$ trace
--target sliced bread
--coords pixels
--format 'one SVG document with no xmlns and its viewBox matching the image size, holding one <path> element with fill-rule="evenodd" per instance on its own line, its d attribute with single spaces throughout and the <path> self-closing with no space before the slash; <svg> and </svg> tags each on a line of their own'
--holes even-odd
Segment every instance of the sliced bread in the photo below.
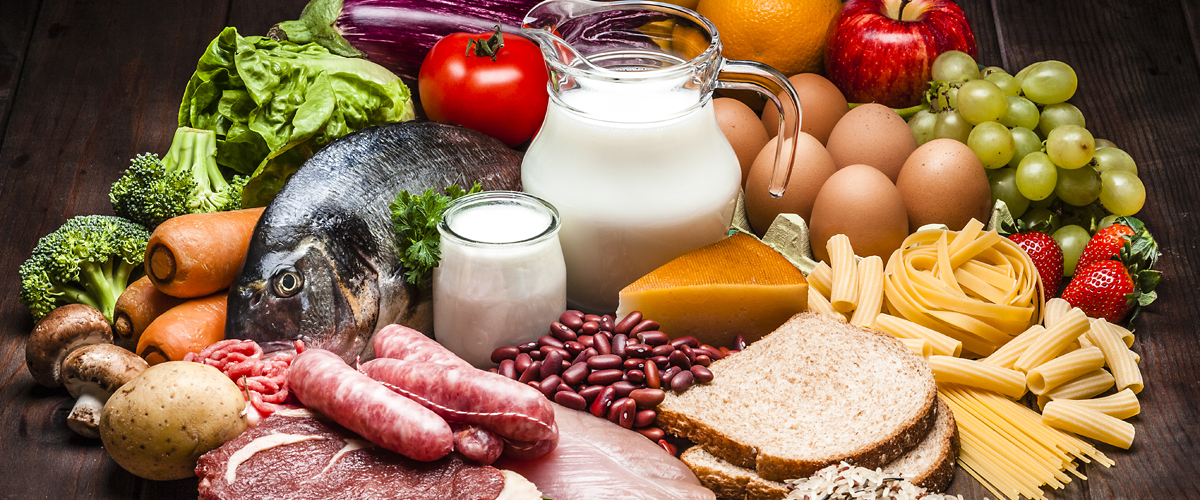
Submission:
<svg viewBox="0 0 1200 500">
<path fill-rule="evenodd" d="M 883 473 L 903 475 L 915 484 L 931 491 L 944 491 L 953 477 L 957 446 L 957 433 L 953 413 L 946 404 L 939 399 L 937 407 L 937 417 L 933 428 L 918 446 L 896 460 L 882 467 Z M 681 460 L 691 468 L 703 485 L 713 491 L 718 498 L 729 500 L 781 500 L 787 495 L 788 489 L 785 483 L 763 479 L 753 470 L 735 466 L 707 452 L 700 446 L 692 446 L 681 455 Z"/>
<path fill-rule="evenodd" d="M 657 421 L 664 430 L 687 438 L 735 466 L 755 469 L 762 478 L 772 480 L 806 477 L 825 466 L 845 460 L 870 469 L 889 463 L 916 446 L 932 427 L 936 414 L 936 388 L 930 367 L 893 337 L 810 312 L 800 313 L 776 330 L 738 354 L 713 363 L 710 368 L 715 377 L 712 383 L 696 385 L 681 394 L 669 393 L 659 408 Z"/>
</svg>

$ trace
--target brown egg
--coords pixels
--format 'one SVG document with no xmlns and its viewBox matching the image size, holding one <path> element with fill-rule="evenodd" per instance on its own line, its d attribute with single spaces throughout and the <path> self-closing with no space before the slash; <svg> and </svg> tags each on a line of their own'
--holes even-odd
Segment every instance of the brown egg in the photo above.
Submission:
<svg viewBox="0 0 1200 500">
<path fill-rule="evenodd" d="M 880 104 L 871 103 L 856 107 L 846 114 L 837 124 L 831 133 L 826 146 L 839 169 L 851 164 L 863 164 L 871 166 L 881 171 L 894 183 L 901 168 L 907 158 L 916 148 L 916 142 L 912 132 L 905 121 L 893 110 Z"/>
<path fill-rule="evenodd" d="M 806 222 L 810 219 L 815 199 L 823 184 L 836 170 L 829 154 L 817 140 L 808 134 L 800 133 L 796 140 L 797 148 L 788 185 L 782 197 L 773 199 L 768 190 L 775 163 L 777 139 L 771 139 L 756 157 L 745 187 L 745 207 L 750 224 L 755 233 L 761 238 L 779 213 L 794 213 L 800 215 Z"/>
<path fill-rule="evenodd" d="M 990 213 L 991 201 L 990 185 L 982 163 L 969 147 L 953 139 L 935 139 L 924 144 L 911 154 L 903 166 L 896 181 L 896 186 L 903 198 L 908 214 L 910 231 L 916 231 L 920 226 L 937 223 L 944 224 L 952 230 L 960 230 L 973 218 L 986 222 Z"/>
<path fill-rule="evenodd" d="M 744 185 L 755 158 L 769 139 L 766 132 L 754 111 L 740 101 L 730 98 L 716 98 L 712 102 L 718 123 L 726 138 L 732 146 L 741 166 L 742 176 L 742 184 Z"/>
<path fill-rule="evenodd" d="M 810 239 L 813 252 L 817 259 L 828 262 L 827 242 L 833 235 L 846 234 L 857 256 L 878 255 L 886 262 L 894 251 L 899 248 L 908 233 L 908 218 L 901 194 L 886 176 L 873 167 L 859 164 L 848 166 L 837 171 L 823 185 L 815 200 L 810 223 Z"/>
<path fill-rule="evenodd" d="M 810 134 L 824 145 L 827 143 L 830 133 L 838 121 L 850 110 L 847 101 L 841 92 L 832 82 L 820 75 L 811 73 L 800 73 L 789 78 L 800 100 L 801 112 L 801 131 Z M 762 122 L 770 138 L 776 136 L 778 127 L 778 111 L 774 104 L 769 103 L 763 107 Z"/>
</svg>

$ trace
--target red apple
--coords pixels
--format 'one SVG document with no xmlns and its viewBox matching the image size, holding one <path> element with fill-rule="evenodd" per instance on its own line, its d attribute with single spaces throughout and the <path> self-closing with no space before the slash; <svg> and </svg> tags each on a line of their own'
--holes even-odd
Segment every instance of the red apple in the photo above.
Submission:
<svg viewBox="0 0 1200 500">
<path fill-rule="evenodd" d="M 848 0 L 830 30 L 824 59 L 826 75 L 843 93 L 849 102 L 877 102 L 895 108 L 909 107 L 919 104 L 930 80 L 933 61 L 940 54 L 949 50 L 958 50 L 977 57 L 977 47 L 974 35 L 961 8 L 951 0 Z"/>
</svg>

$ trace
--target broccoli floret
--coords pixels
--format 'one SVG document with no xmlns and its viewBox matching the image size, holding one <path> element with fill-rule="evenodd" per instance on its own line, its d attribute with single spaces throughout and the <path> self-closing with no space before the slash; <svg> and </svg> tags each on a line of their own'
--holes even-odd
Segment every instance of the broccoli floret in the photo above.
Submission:
<svg viewBox="0 0 1200 500">
<path fill-rule="evenodd" d="M 144 254 L 150 233 L 145 227 L 120 217 L 96 215 L 73 217 L 53 232 L 41 238 L 29 257 L 19 269 L 22 285 L 19 298 L 30 310 L 36 319 L 40 319 L 55 308 L 70 303 L 83 303 L 96 308 L 112 321 L 116 300 L 126 288 L 131 279 L 140 276 Z"/>
<path fill-rule="evenodd" d="M 216 136 L 212 131 L 182 127 L 177 130 L 167 155 L 160 160 L 156 155 L 147 153 L 135 157 L 122 178 L 112 185 L 109 198 L 117 215 L 152 228 L 170 218 L 186 214 L 241 209 L 242 190 L 249 178 L 236 176 L 227 181 L 215 162 Z"/>
</svg>

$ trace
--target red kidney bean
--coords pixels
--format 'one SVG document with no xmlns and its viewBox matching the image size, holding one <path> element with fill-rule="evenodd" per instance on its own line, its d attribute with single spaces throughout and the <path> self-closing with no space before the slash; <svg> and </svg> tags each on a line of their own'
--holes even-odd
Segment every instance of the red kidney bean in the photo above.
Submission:
<svg viewBox="0 0 1200 500">
<path fill-rule="evenodd" d="M 625 347 L 626 356 L 636 358 L 649 358 L 652 354 L 653 347 L 645 344 L 637 343 L 628 343 Z"/>
<path fill-rule="evenodd" d="M 719 348 L 720 355 L 721 353 L 721 358 L 725 357 L 734 352 L 727 348 L 723 346 Z"/>
<path fill-rule="evenodd" d="M 642 321 L 642 313 L 639 311 L 633 311 L 624 318 L 615 324 L 613 329 L 614 333 L 629 334 L 633 327 Z"/>
<path fill-rule="evenodd" d="M 578 394 L 585 398 L 590 404 L 597 396 L 606 386 L 596 385 L 592 385 L 583 388 L 578 391 L 577 390 Z"/>
<path fill-rule="evenodd" d="M 700 354 L 695 355 L 695 364 L 707 367 L 711 364 L 712 360 L 708 355 Z"/>
<path fill-rule="evenodd" d="M 544 352 L 540 350 L 535 350 L 528 353 L 531 358 L 531 360 L 536 361 L 542 361 L 544 358 Z"/>
<path fill-rule="evenodd" d="M 647 319 L 644 319 L 636 325 L 630 330 L 630 335 L 635 335 L 643 331 L 658 330 L 660 327 L 659 323 L 655 321 Z"/>
<path fill-rule="evenodd" d="M 657 388 L 644 388 L 642 389 L 637 389 L 629 393 L 629 397 L 637 401 L 638 405 L 643 408 L 654 408 L 665 399 L 665 392 Z"/>
<path fill-rule="evenodd" d="M 590 411 L 593 415 L 601 418 L 605 418 L 610 407 L 615 397 L 615 390 L 610 386 L 606 386 L 601 390 L 592 403 L 590 407 Z"/>
<path fill-rule="evenodd" d="M 658 345 L 653 348 L 652 352 L 652 356 L 668 356 L 676 351 L 674 347 L 669 345 Z"/>
<path fill-rule="evenodd" d="M 542 346 L 539 350 L 543 352 L 543 359 L 545 359 L 545 355 L 550 351 L 555 351 L 559 353 L 562 358 L 566 359 L 572 356 L 564 347 Z"/>
<path fill-rule="evenodd" d="M 573 330 L 562 323 L 558 322 L 555 322 L 551 324 L 549 331 L 550 335 L 563 342 L 573 341 L 577 339 L 577 334 Z"/>
<path fill-rule="evenodd" d="M 672 366 L 663 371 L 660 374 L 661 384 L 662 388 L 669 388 L 671 380 L 675 375 L 681 371 L 680 367 Z"/>
<path fill-rule="evenodd" d="M 640 410 L 636 414 L 633 425 L 636 427 L 645 427 L 653 424 L 656 418 L 656 412 L 653 410 Z"/>
<path fill-rule="evenodd" d="M 695 380 L 701 383 L 708 383 L 712 381 L 714 377 L 713 373 L 707 368 L 701 365 L 694 365 L 689 369 L 695 378 Z"/>
<path fill-rule="evenodd" d="M 665 437 L 665 432 L 661 428 L 655 427 L 645 427 L 647 428 L 635 429 L 633 430 L 653 441 L 656 441 Z"/>
<path fill-rule="evenodd" d="M 617 424 L 624 428 L 631 429 L 634 425 L 638 413 L 637 410 L 636 403 L 632 400 L 626 398 L 620 406 L 620 410 L 617 416 Z"/>
<path fill-rule="evenodd" d="M 562 369 L 562 360 L 563 356 L 557 351 L 550 351 L 543 360 L 539 373 L 540 377 L 544 379 L 551 376 L 557 377 Z"/>
<path fill-rule="evenodd" d="M 685 344 L 679 347 L 678 349 L 685 354 L 690 362 L 694 363 L 696 353 L 692 347 Z"/>
<path fill-rule="evenodd" d="M 594 335 L 602 330 L 598 322 L 591 321 L 587 321 L 579 328 L 579 333 L 583 335 Z"/>
<path fill-rule="evenodd" d="M 588 366 L 584 363 L 579 363 L 577 364 L 573 364 L 562 373 L 562 379 L 567 383 L 571 385 L 577 385 L 586 380 L 589 372 Z"/>
<path fill-rule="evenodd" d="M 578 343 L 579 342 L 586 347 L 584 348 L 594 347 L 594 340 L 593 336 L 589 335 L 582 335 L 577 338 Z"/>
<path fill-rule="evenodd" d="M 668 363 L 673 366 L 677 366 L 685 370 L 691 368 L 691 363 L 683 351 L 674 351 L 668 358 Z"/>
<path fill-rule="evenodd" d="M 674 346 L 678 347 L 682 345 L 686 345 L 693 348 L 696 348 L 700 345 L 697 339 L 693 336 L 683 336 L 672 340 L 669 343 Z"/>
<path fill-rule="evenodd" d="M 670 454 L 673 456 L 677 456 L 677 451 L 675 446 L 663 439 L 658 439 L 657 444 Z"/>
<path fill-rule="evenodd" d="M 527 383 L 539 379 L 540 371 L 542 365 L 541 361 L 533 361 L 522 373 L 518 381 L 522 383 Z"/>
<path fill-rule="evenodd" d="M 569 341 L 564 343 L 564 349 L 566 349 L 570 357 L 576 356 L 587 348 L 583 344 L 577 341 Z"/>
<path fill-rule="evenodd" d="M 616 398 L 626 398 L 634 390 L 639 389 L 638 385 L 626 380 L 613 382 L 612 386 L 616 391 Z"/>
<path fill-rule="evenodd" d="M 633 358 L 629 358 L 624 360 L 622 366 L 626 371 L 636 369 L 641 369 L 645 367 L 646 361 L 645 359 Z"/>
<path fill-rule="evenodd" d="M 626 379 L 630 382 L 636 384 L 641 384 L 646 381 L 646 376 L 644 371 L 640 369 L 631 369 L 626 371 Z"/>
<path fill-rule="evenodd" d="M 608 338 L 604 335 L 595 335 L 593 338 L 595 345 L 595 349 L 601 354 L 611 354 L 611 345 Z"/>
<path fill-rule="evenodd" d="M 682 371 L 672 376 L 670 388 L 677 393 L 681 393 L 690 388 L 695 377 L 691 371 Z"/>
<path fill-rule="evenodd" d="M 490 358 L 493 363 L 499 363 L 504 360 L 510 360 L 515 358 L 521 352 L 516 346 L 504 346 L 496 349 L 491 354 Z"/>
<path fill-rule="evenodd" d="M 719 349 L 709 345 L 703 345 L 702 348 L 706 349 L 709 356 L 713 361 L 718 360 L 723 358 L 726 354 Z"/>
<path fill-rule="evenodd" d="M 514 361 L 510 359 L 506 359 L 501 361 L 497 371 L 497 373 L 511 379 L 517 379 L 517 372 Z"/>
<path fill-rule="evenodd" d="M 557 375 L 550 375 L 550 376 L 541 381 L 539 389 L 547 398 L 551 398 L 561 384 L 561 378 Z"/>
<path fill-rule="evenodd" d="M 498 368 L 489 368 L 487 371 L 490 373 L 498 373 Z"/>
<path fill-rule="evenodd" d="M 575 357 L 571 364 L 575 364 L 586 363 L 587 360 L 592 357 L 598 355 L 596 349 L 589 347 Z"/>
<path fill-rule="evenodd" d="M 592 314 L 585 314 L 582 319 L 586 322 L 594 322 L 598 324 L 601 321 L 602 317 L 598 315 Z"/>
<path fill-rule="evenodd" d="M 538 338 L 537 342 L 539 346 L 547 346 L 547 345 L 561 348 L 564 347 L 563 342 L 553 336 L 549 335 L 543 335 Z"/>
<path fill-rule="evenodd" d="M 613 332 L 614 328 L 614 318 L 609 315 L 603 315 L 599 323 L 601 331 Z"/>
<path fill-rule="evenodd" d="M 623 366 L 623 361 L 620 356 L 613 354 L 599 354 L 588 359 L 586 363 L 589 369 L 594 370 L 606 370 L 619 368 Z"/>
<path fill-rule="evenodd" d="M 536 341 L 532 342 L 522 343 L 517 346 L 520 352 L 527 353 L 535 350 L 539 347 Z"/>
<path fill-rule="evenodd" d="M 610 407 L 605 417 L 613 423 L 618 423 L 619 414 L 623 411 L 627 398 L 615 397 L 617 398 Z"/>
<path fill-rule="evenodd" d="M 645 380 L 648 387 L 657 389 L 661 387 L 661 376 L 657 366 L 655 363 L 647 363 L 644 370 L 646 379 Z"/>
<path fill-rule="evenodd" d="M 528 353 L 520 353 L 515 359 L 515 369 L 518 374 L 524 373 L 524 372 L 533 361 Z"/>
<path fill-rule="evenodd" d="M 593 372 L 587 376 L 587 380 L 589 384 L 609 385 L 622 379 L 624 372 L 618 369 L 607 369 Z"/>
<path fill-rule="evenodd" d="M 745 350 L 748 344 L 744 336 L 738 333 L 734 338 L 732 350 L 736 350 L 738 351 Z"/>
<path fill-rule="evenodd" d="M 669 358 L 666 356 L 654 356 L 649 359 L 660 369 L 660 371 L 665 369 L 669 366 L 668 362 Z"/>
<path fill-rule="evenodd" d="M 643 331 L 636 334 L 636 338 L 638 338 L 639 342 L 655 346 L 669 345 L 669 337 L 663 332 L 655 330 L 649 330 L 647 331 Z M 673 349 L 675 346 L 669 346 Z"/>
<path fill-rule="evenodd" d="M 628 337 L 621 334 L 615 334 L 610 342 L 610 351 L 614 354 L 618 355 L 622 357 L 626 357 L 626 347 L 628 343 Z"/>
<path fill-rule="evenodd" d="M 541 386 L 539 381 L 534 380 L 534 381 L 527 382 L 527 385 L 536 389 L 540 391 Z"/>
<path fill-rule="evenodd" d="M 568 408 L 579 411 L 585 411 L 588 405 L 586 399 L 577 393 L 564 391 L 560 391 L 555 393 L 553 398 L 555 402 Z"/>
<path fill-rule="evenodd" d="M 567 311 L 560 315 L 559 322 L 572 330 L 576 330 L 583 324 L 582 313 L 576 314 L 579 311 Z"/>
</svg>

